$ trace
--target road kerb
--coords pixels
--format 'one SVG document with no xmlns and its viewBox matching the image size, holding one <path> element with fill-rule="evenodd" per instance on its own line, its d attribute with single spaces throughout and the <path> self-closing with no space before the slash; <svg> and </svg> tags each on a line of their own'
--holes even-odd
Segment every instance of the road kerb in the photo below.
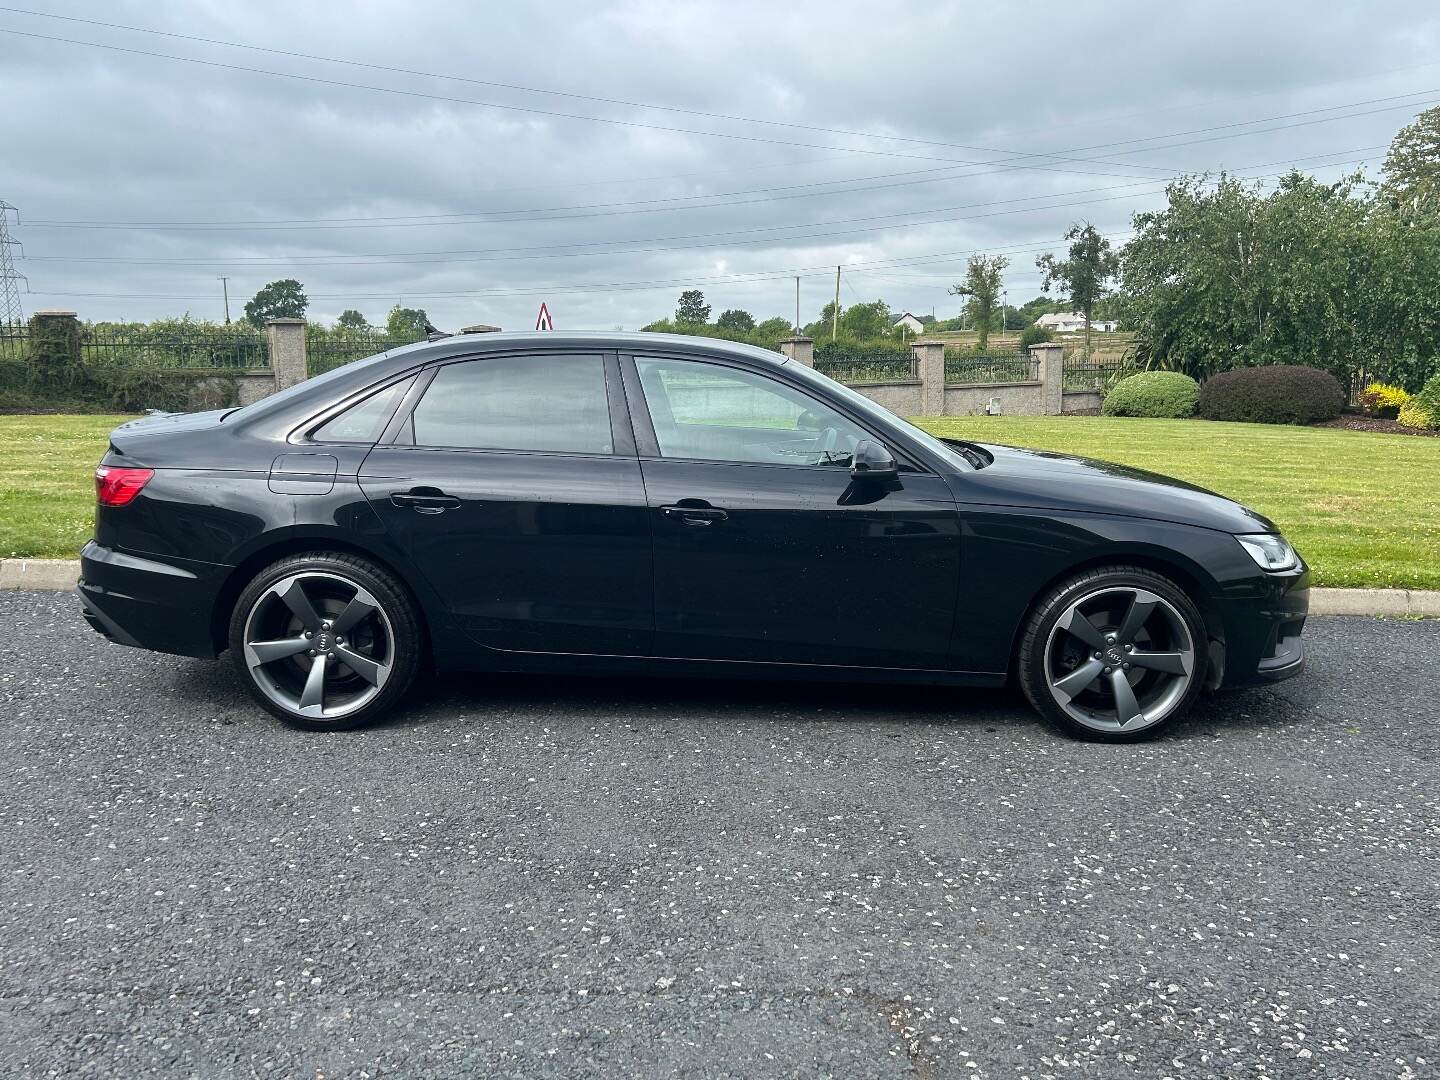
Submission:
<svg viewBox="0 0 1440 1080">
<path fill-rule="evenodd" d="M 13 558 L 0 560 L 0 589 L 19 590 L 67 591 L 75 588 L 79 574 L 79 560 Z"/>
</svg>

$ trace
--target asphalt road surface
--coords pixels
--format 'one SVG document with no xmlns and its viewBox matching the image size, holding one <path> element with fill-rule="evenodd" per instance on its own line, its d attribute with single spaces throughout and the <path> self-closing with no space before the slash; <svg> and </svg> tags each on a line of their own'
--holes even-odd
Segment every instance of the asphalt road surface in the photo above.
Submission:
<svg viewBox="0 0 1440 1080">
<path fill-rule="evenodd" d="M 254 1077 L 660 1076 L 1397 1078 L 1436 1075 L 1440 1045 L 1440 622 L 1312 619 L 1310 672 L 1295 682 L 1211 700 L 1167 739 L 1131 748 L 1080 744 L 1050 733 L 1012 695 L 930 690 L 512 678 L 448 680 L 396 722 L 361 733 L 313 736 L 288 731 L 250 705 L 229 666 L 112 647 L 87 629 L 69 595 L 0 593 L 0 1075 Z"/>
</svg>

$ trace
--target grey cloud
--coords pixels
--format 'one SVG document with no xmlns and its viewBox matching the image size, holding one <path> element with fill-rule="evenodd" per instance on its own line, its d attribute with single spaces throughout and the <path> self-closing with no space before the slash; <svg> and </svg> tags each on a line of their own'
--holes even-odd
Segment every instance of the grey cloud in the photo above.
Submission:
<svg viewBox="0 0 1440 1080">
<path fill-rule="evenodd" d="M 1120 234 L 1134 211 L 1155 205 L 1163 170 L 1232 169 L 1327 154 L 1379 161 L 1382 152 L 1339 153 L 1379 145 L 1440 91 L 1364 116 L 1249 135 L 1233 129 L 1169 148 L 1132 144 L 1080 153 L 1115 165 L 1049 164 L 1056 171 L 971 169 L 939 182 L 643 213 L 378 228 L 213 231 L 44 229 L 39 221 L 247 221 L 461 213 L 673 198 L 898 173 L 1005 156 L 951 145 L 867 139 L 374 71 L 13 14 L 0 14 L 0 27 L 324 78 L 670 127 L 730 132 L 772 142 L 713 138 L 325 85 L 0 34 L 0 93 L 8 104 L 0 197 L 22 207 L 30 306 L 73 306 L 89 317 L 219 316 L 218 274 L 231 277 L 232 310 L 267 280 L 290 275 L 304 280 L 320 318 L 353 306 L 378 319 L 395 299 L 425 306 L 439 324 L 530 325 L 542 295 L 564 327 L 636 326 L 670 311 L 683 282 L 736 277 L 702 285 L 716 310 L 743 305 L 762 317 L 793 312 L 792 269 L 816 268 L 803 283 L 805 318 L 812 317 L 834 288 L 827 266 L 852 265 L 842 301 L 882 296 L 898 309 L 953 311 L 944 287 L 962 270 L 964 257 L 873 268 L 870 263 L 1051 243 L 1076 219 Z M 1204 128 L 1440 87 L 1434 6 L 1418 2 L 1321 7 L 1312 3 L 1162 5 L 1129 1 L 1102 5 L 566 4 L 504 5 L 378 3 L 341 8 L 261 2 L 238 5 L 74 3 L 63 14 L 395 66 L 692 109 L 1035 154 Z M 471 261 L 373 260 L 373 253 L 547 248 L 526 258 L 477 256 Z M 1032 296 L 1039 284 L 1029 251 L 1011 255 L 1010 300 Z M 602 290 L 608 282 L 675 281 L 657 289 Z M 68 258 L 195 260 L 184 264 L 57 261 Z M 829 234 L 811 239 L 752 231 L 766 227 Z M 813 224 L 883 215 L 906 218 L 849 225 Z M 611 253 L 574 254 L 575 244 L 607 245 Z"/>
</svg>

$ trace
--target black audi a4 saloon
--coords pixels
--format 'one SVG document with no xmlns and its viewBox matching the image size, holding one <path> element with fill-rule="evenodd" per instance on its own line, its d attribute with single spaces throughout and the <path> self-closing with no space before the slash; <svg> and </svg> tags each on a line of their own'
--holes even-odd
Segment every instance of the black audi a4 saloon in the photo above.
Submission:
<svg viewBox="0 0 1440 1080">
<path fill-rule="evenodd" d="M 116 643 L 207 658 L 227 650 L 257 702 L 289 725 L 314 730 L 356 728 L 393 710 L 425 669 L 731 675 L 1000 685 L 1013 678 L 1042 716 L 1072 735 L 1120 742 L 1151 736 L 1182 715 L 1203 691 L 1300 673 L 1309 579 L 1307 566 L 1267 519 L 1228 499 L 1173 479 L 1100 461 L 932 437 L 806 365 L 760 349 L 700 337 L 549 333 L 462 335 L 407 346 L 340 368 L 240 409 L 144 418 L 119 426 L 97 471 L 96 537 L 84 548 L 79 593 L 88 622 Z"/>
</svg>

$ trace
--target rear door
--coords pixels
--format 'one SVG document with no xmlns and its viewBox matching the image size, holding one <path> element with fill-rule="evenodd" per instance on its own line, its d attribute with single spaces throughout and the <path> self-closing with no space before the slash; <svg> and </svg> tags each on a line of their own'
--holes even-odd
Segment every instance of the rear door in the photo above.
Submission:
<svg viewBox="0 0 1440 1080">
<path fill-rule="evenodd" d="M 360 485 L 387 528 L 447 606 L 455 622 L 475 643 L 492 649 L 625 655 L 649 652 L 653 628 L 651 551 L 644 490 L 613 355 L 534 352 L 493 355 L 442 364 L 426 373 L 413 407 L 402 411 L 360 469 Z"/>
<path fill-rule="evenodd" d="M 775 663 L 911 668 L 948 668 L 959 572 L 960 538 L 956 505 L 945 480 L 910 462 L 893 485 L 851 481 L 851 454 L 860 438 L 877 438 L 859 422 L 775 373 L 722 361 L 639 356 L 625 359 L 626 390 L 639 446 L 654 539 L 656 651 L 661 656 Z"/>
</svg>

